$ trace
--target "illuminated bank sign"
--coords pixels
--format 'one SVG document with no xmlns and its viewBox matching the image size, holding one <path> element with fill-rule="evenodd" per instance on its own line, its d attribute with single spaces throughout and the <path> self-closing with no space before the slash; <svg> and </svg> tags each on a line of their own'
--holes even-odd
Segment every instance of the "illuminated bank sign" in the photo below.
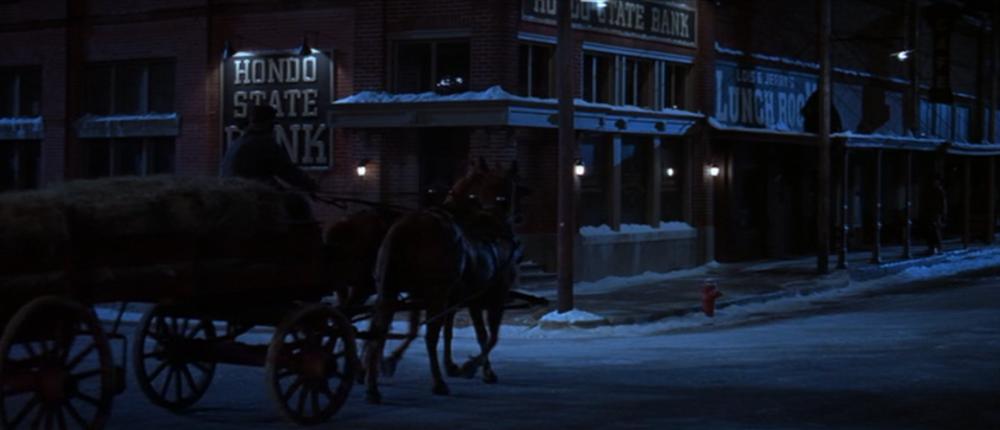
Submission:
<svg viewBox="0 0 1000 430">
<path fill-rule="evenodd" d="M 583 29 L 661 41 L 673 44 L 692 47 L 696 46 L 696 4 L 694 0 L 608 0 L 602 7 L 595 3 L 578 0 L 571 0 L 571 20 L 574 28 Z M 557 16 L 557 0 L 522 0 L 522 17 L 526 20 L 554 24 Z"/>
<path fill-rule="evenodd" d="M 329 56 L 314 50 L 311 55 L 302 55 L 288 51 L 250 54 L 240 53 L 226 60 L 223 75 L 223 135 L 226 147 L 243 134 L 242 130 L 247 124 L 249 113 L 253 105 L 270 105 L 277 111 L 274 132 L 277 143 L 286 149 L 292 161 L 300 166 L 308 168 L 329 168 L 333 136 L 325 121 L 333 90 L 332 62 Z"/>
<path fill-rule="evenodd" d="M 757 67 L 740 67 L 735 64 L 723 62 L 716 62 L 716 89 L 715 118 L 726 125 L 751 127 L 785 131 L 804 131 L 804 119 L 801 111 L 809 98 L 817 88 L 817 79 L 814 75 Z"/>
</svg>

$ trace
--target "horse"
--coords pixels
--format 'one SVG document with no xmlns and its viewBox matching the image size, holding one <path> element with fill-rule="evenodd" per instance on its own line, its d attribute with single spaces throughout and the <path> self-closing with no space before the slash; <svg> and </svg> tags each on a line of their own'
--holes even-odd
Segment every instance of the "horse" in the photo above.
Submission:
<svg viewBox="0 0 1000 430">
<path fill-rule="evenodd" d="M 377 298 L 370 328 L 373 341 L 366 346 L 367 400 L 378 404 L 382 399 L 377 387 L 378 363 L 394 313 L 405 306 L 423 310 L 427 316 L 425 341 L 429 357 L 433 382 L 432 392 L 437 395 L 448 395 L 449 390 L 442 377 L 437 351 L 437 343 L 443 327 L 462 306 L 469 306 L 481 348 L 481 354 L 463 365 L 467 373 L 488 364 L 488 355 L 497 342 L 503 307 L 509 290 L 517 281 L 521 247 L 513 232 L 512 210 L 516 192 L 516 163 L 504 174 L 501 169 L 492 170 L 482 160 L 456 183 L 442 207 L 418 211 L 405 215 L 393 224 L 379 248 L 375 269 Z M 486 332 L 482 317 L 485 310 L 489 319 L 490 333 Z M 447 362 L 455 369 L 450 357 L 450 345 L 446 342 Z"/>
</svg>

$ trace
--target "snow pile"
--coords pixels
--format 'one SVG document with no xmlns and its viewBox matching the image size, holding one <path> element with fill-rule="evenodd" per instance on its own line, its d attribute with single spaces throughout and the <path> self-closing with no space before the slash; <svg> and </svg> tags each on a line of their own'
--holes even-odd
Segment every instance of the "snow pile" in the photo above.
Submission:
<svg viewBox="0 0 1000 430">
<path fill-rule="evenodd" d="M 945 141 L 941 139 L 924 137 L 916 137 L 909 133 L 905 135 L 884 134 L 878 133 L 870 134 L 858 133 L 850 131 L 845 131 L 831 134 L 831 137 L 838 138 L 865 138 L 885 140 L 925 142 L 929 144 L 940 144 Z"/>
<path fill-rule="evenodd" d="M 895 275 L 871 282 L 881 284 L 895 284 L 950 276 L 965 272 L 986 269 L 991 267 L 1000 266 L 1000 251 L 993 249 L 986 249 L 978 251 L 956 255 L 948 255 L 943 263 L 910 267 Z"/>
<path fill-rule="evenodd" d="M 592 236 L 605 236 L 623 234 L 650 233 L 660 232 L 695 231 L 692 226 L 684 222 L 674 221 L 668 222 L 661 222 L 660 226 L 655 228 L 647 224 L 622 224 L 619 231 L 615 231 L 609 226 L 605 224 L 598 226 L 584 226 L 579 229 L 579 233 L 583 236 L 591 237 Z"/>
<path fill-rule="evenodd" d="M 581 296 L 603 294 L 609 293 L 626 288 L 643 285 L 655 284 L 670 280 L 694 277 L 705 276 L 709 274 L 711 270 L 723 267 L 718 263 L 713 261 L 704 265 L 692 268 L 665 272 L 656 272 L 648 271 L 639 275 L 623 277 L 611 276 L 592 282 L 579 282 L 574 284 L 574 294 Z"/>
<path fill-rule="evenodd" d="M 542 322 L 549 322 L 573 324 L 584 322 L 602 322 L 607 320 L 604 317 L 585 311 L 575 309 L 562 313 L 555 311 L 550 312 L 542 317 L 539 321 Z"/>
<path fill-rule="evenodd" d="M 335 101 L 334 104 L 373 104 L 406 103 L 457 102 L 484 101 L 515 101 L 555 105 L 559 102 L 554 98 L 543 98 L 519 96 L 509 93 L 500 86 L 493 86 L 483 91 L 468 91 L 460 93 L 443 95 L 434 92 L 414 93 L 396 93 L 369 91 L 364 91 Z M 589 102 L 581 99 L 574 99 L 574 105 L 581 107 L 588 107 L 606 109 L 623 112 L 655 113 L 694 118 L 700 118 L 704 115 L 679 109 L 665 108 L 658 110 L 634 106 L 621 106 L 602 103 Z"/>
</svg>

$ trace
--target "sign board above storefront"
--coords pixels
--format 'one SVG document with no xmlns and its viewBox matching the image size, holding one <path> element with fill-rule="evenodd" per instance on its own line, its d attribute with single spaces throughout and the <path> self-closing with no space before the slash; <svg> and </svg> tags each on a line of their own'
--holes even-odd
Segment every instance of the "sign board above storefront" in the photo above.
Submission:
<svg viewBox="0 0 1000 430">
<path fill-rule="evenodd" d="M 243 134 L 242 130 L 246 125 L 250 108 L 255 105 L 271 105 L 277 112 L 275 131 L 276 142 L 286 149 L 292 161 L 304 168 L 328 168 L 330 164 L 333 134 L 326 124 L 327 113 L 333 94 L 333 65 L 330 55 L 313 50 L 310 55 L 302 55 L 294 51 L 249 53 L 241 52 L 225 61 L 222 74 L 223 137 L 225 147 Z"/>
<path fill-rule="evenodd" d="M 692 47 L 696 46 L 697 36 L 697 12 L 695 0 L 608 0 L 605 6 L 601 7 L 594 3 L 571 0 L 572 28 L 596 31 L 638 38 L 655 40 L 677 45 Z M 522 0 L 522 17 L 526 20 L 555 25 L 557 14 L 557 0 Z"/>
<path fill-rule="evenodd" d="M 745 67 L 721 61 L 716 64 L 716 111 L 715 118 L 727 125 L 770 129 L 780 131 L 804 131 L 804 119 L 801 112 L 807 101 L 817 87 L 817 76 L 807 74 L 760 67 Z"/>
</svg>

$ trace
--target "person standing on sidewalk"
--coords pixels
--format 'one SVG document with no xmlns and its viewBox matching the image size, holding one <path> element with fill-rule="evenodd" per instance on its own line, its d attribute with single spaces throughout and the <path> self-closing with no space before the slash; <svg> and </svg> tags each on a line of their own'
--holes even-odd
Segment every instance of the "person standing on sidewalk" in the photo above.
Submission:
<svg viewBox="0 0 1000 430">
<path fill-rule="evenodd" d="M 934 255 L 942 251 L 942 232 L 947 214 L 947 200 L 945 190 L 940 177 L 935 175 L 929 187 L 925 189 L 924 197 L 922 203 L 922 220 L 925 225 L 928 244 L 928 255 Z"/>
</svg>

